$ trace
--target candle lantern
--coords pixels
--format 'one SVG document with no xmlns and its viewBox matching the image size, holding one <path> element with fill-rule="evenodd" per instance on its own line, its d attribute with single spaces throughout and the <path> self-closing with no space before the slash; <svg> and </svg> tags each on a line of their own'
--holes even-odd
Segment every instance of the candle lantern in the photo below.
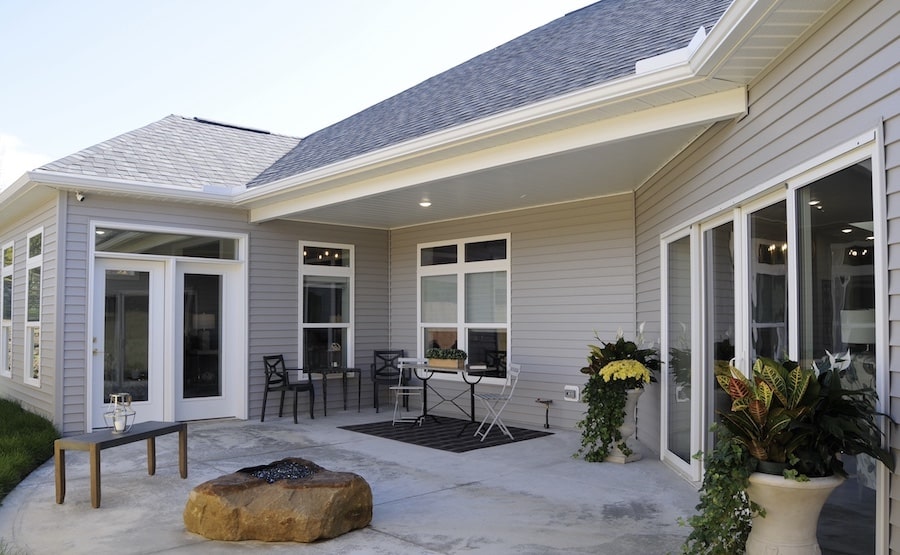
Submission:
<svg viewBox="0 0 900 555">
<path fill-rule="evenodd" d="M 112 433 L 123 433 L 129 431 L 134 423 L 136 411 L 131 408 L 132 398 L 131 393 L 111 393 L 106 412 L 104 414 L 104 418 L 108 426 L 112 428 Z"/>
</svg>

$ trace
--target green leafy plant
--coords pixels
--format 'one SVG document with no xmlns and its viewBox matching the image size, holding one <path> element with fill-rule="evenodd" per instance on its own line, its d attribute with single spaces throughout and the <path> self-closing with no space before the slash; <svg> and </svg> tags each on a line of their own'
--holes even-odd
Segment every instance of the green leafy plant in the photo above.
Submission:
<svg viewBox="0 0 900 555">
<path fill-rule="evenodd" d="M 462 360 L 467 360 L 467 353 L 463 350 L 452 348 L 428 348 L 425 353 L 425 357 L 431 359 Z"/>
<path fill-rule="evenodd" d="M 802 481 L 834 474 L 847 477 L 839 455 L 868 455 L 880 461 L 893 472 L 894 462 L 890 452 L 881 446 L 883 435 L 877 426 L 874 391 L 868 388 L 848 390 L 841 385 L 841 365 L 830 364 L 804 370 L 792 361 L 779 362 L 761 357 L 754 363 L 751 380 L 733 367 L 717 368 L 716 380 L 733 400 L 731 410 L 719 412 L 722 426 L 717 445 L 704 455 L 706 472 L 700 492 L 700 502 L 696 507 L 698 514 L 680 522 L 694 528 L 682 548 L 682 553 L 718 555 L 743 553 L 754 512 L 765 516 L 760 507 L 751 504 L 745 492 L 750 476 L 758 467 L 759 461 L 780 463 L 782 475 L 787 479 Z"/>
<path fill-rule="evenodd" d="M 615 342 L 604 342 L 600 345 L 589 345 L 588 366 L 582 368 L 581 372 L 589 376 L 582 392 L 582 399 L 587 405 L 585 416 L 576 426 L 582 430 L 582 446 L 573 456 L 582 456 L 588 462 L 601 462 L 608 456 L 613 445 L 617 445 L 626 456 L 633 453 L 623 440 L 619 430 L 625 419 L 626 390 L 644 387 L 645 383 L 656 381 L 654 374 L 659 368 L 658 351 L 652 348 L 642 348 L 637 342 L 625 340 L 621 332 Z M 643 342 L 639 334 L 639 342 Z"/>
<path fill-rule="evenodd" d="M 764 511 L 747 497 L 745 490 L 749 485 L 749 478 L 757 464 L 741 443 L 735 442 L 727 430 L 718 430 L 719 441 L 715 448 L 706 455 L 704 461 L 705 471 L 698 503 L 695 508 L 698 513 L 686 519 L 679 519 L 679 524 L 693 528 L 682 547 L 681 553 L 696 555 L 738 555 L 744 553 L 746 541 L 751 529 L 752 518 L 754 514 L 764 515 Z M 698 453 L 695 458 L 703 458 L 703 453 Z"/>
<path fill-rule="evenodd" d="M 53 441 L 61 436 L 50 421 L 24 409 L 16 402 L 0 398 L 0 501 L 23 479 L 33 470 L 42 464 L 53 455 Z"/>
</svg>

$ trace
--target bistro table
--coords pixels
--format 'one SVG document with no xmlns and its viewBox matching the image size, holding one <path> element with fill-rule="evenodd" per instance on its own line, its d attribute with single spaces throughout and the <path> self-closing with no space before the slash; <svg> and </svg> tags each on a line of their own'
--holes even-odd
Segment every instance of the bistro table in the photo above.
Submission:
<svg viewBox="0 0 900 555">
<path fill-rule="evenodd" d="M 448 402 L 453 405 L 467 417 L 468 421 L 461 431 L 460 436 L 468 425 L 476 423 L 475 416 L 475 387 L 490 369 L 483 367 L 476 367 L 450 368 L 419 364 L 410 366 L 418 379 L 423 380 L 423 412 L 421 418 L 424 419 L 430 416 L 433 420 L 437 420 L 436 416 L 429 414 L 428 397 L 429 388 L 440 399 L 431 409 Z M 428 382 L 436 374 L 456 374 L 469 386 L 468 390 L 470 403 L 468 410 L 455 402 L 467 392 L 464 390 L 451 397 L 446 397 L 438 390 L 431 386 Z"/>
<path fill-rule="evenodd" d="M 360 412 L 361 400 L 361 372 L 359 368 L 352 368 L 332 366 L 322 366 L 312 369 L 304 370 L 312 374 L 318 374 L 322 376 L 322 392 L 324 416 L 327 416 L 327 400 L 328 376 L 334 374 L 340 374 L 341 376 L 343 399 L 343 409 L 347 411 L 348 374 L 355 373 L 357 380 L 358 406 L 358 412 Z"/>
</svg>

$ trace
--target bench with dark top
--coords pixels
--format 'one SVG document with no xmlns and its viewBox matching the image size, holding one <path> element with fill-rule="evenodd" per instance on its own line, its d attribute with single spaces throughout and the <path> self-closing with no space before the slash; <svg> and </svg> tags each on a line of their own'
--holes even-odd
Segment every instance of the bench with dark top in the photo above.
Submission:
<svg viewBox="0 0 900 555">
<path fill-rule="evenodd" d="M 89 451 L 90 455 L 90 471 L 91 503 L 93 508 L 98 508 L 100 504 L 100 451 L 106 449 L 147 439 L 147 453 L 148 475 L 154 475 L 156 468 L 156 451 L 155 438 L 162 435 L 179 432 L 179 470 L 181 478 L 187 478 L 187 424 L 183 422 L 163 422 L 151 421 L 134 424 L 129 431 L 121 433 L 113 433 L 111 429 L 57 439 L 54 445 L 56 494 L 56 503 L 63 504 L 65 496 L 65 450 Z"/>
</svg>

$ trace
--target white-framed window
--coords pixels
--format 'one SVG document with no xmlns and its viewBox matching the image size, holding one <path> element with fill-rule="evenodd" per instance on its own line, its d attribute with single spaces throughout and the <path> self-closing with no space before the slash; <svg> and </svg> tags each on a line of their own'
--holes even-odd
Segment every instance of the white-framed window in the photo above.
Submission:
<svg viewBox="0 0 900 555">
<path fill-rule="evenodd" d="M 24 382 L 30 385 L 41 386 L 41 304 L 42 292 L 43 242 L 43 228 L 28 233 L 26 243 L 26 298 L 25 347 L 25 359 Z"/>
<path fill-rule="evenodd" d="M 354 276 L 353 246 L 310 241 L 300 241 L 300 305 L 301 319 L 299 340 L 301 364 L 304 369 L 313 369 L 325 366 L 342 367 L 352 367 L 354 361 L 353 350 Z"/>
<path fill-rule="evenodd" d="M 497 368 L 497 377 L 504 379 L 510 339 L 510 235 L 504 234 L 422 244 L 418 245 L 418 345 L 420 357 L 430 348 L 458 348 L 467 352 L 469 365 Z"/>
<path fill-rule="evenodd" d="M 14 244 L 10 242 L 0 247 L 0 376 L 12 378 L 12 361 L 13 347 L 12 324 L 12 303 L 14 256 Z"/>
<path fill-rule="evenodd" d="M 728 410 L 731 402 L 714 380 L 715 367 L 732 363 L 747 374 L 758 357 L 793 360 L 805 367 L 828 367 L 828 352 L 843 359 L 849 368 L 841 372 L 841 384 L 848 389 L 868 387 L 880 392 L 877 410 L 884 410 L 887 375 L 887 289 L 885 212 L 881 160 L 871 143 L 853 142 L 844 151 L 774 181 L 767 195 L 761 190 L 727 208 L 675 229 L 661 237 L 662 297 L 663 411 L 661 445 L 664 460 L 695 481 L 701 477 L 700 463 L 689 455 L 713 447 L 715 438 L 709 431 L 718 410 Z M 875 527 L 877 510 L 886 494 L 886 470 L 859 457 L 846 457 L 851 491 L 866 499 L 864 512 L 854 525 L 871 526 L 870 542 L 884 542 Z"/>
</svg>

